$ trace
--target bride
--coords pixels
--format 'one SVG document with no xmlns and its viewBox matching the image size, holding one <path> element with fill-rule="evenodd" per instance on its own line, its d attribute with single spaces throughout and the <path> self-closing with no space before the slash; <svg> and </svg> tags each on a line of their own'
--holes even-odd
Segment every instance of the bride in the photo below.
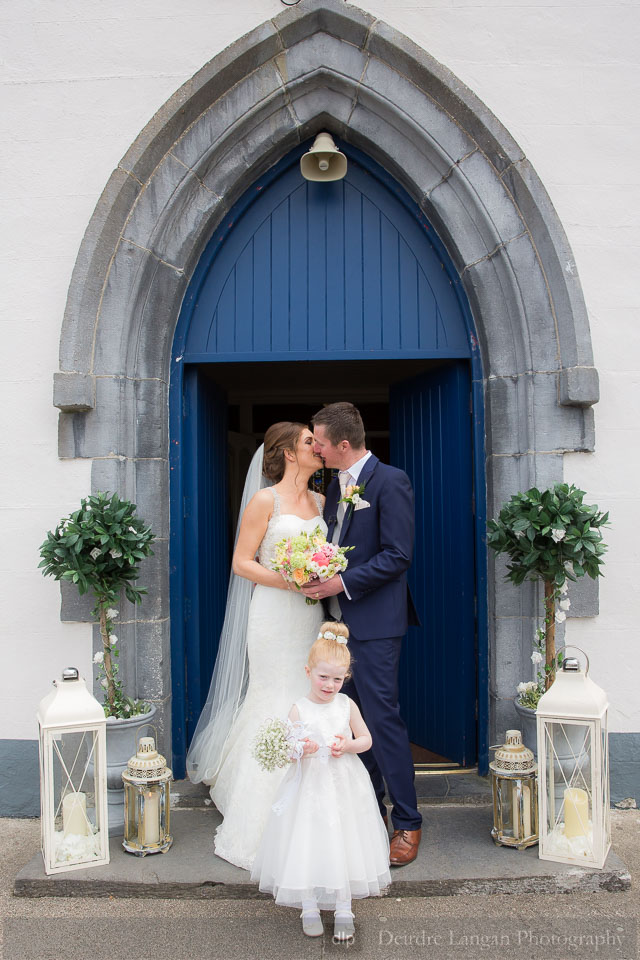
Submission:
<svg viewBox="0 0 640 960">
<path fill-rule="evenodd" d="M 252 740 L 265 718 L 286 716 L 293 702 L 304 694 L 307 686 L 304 664 L 323 617 L 322 605 L 306 605 L 304 595 L 270 568 L 275 546 L 281 538 L 313 530 L 317 524 L 326 536 L 327 528 L 322 516 L 324 497 L 308 489 L 309 477 L 323 465 L 314 452 L 313 434 L 302 423 L 276 423 L 266 431 L 264 444 L 254 457 L 246 479 L 224 623 L 209 696 L 201 715 L 186 759 L 190 780 L 209 784 L 211 797 L 224 818 L 215 835 L 215 854 L 238 866 L 250 870 L 276 791 L 286 770 L 262 771 L 251 754 Z M 262 477 L 274 484 L 260 490 Z"/>
</svg>

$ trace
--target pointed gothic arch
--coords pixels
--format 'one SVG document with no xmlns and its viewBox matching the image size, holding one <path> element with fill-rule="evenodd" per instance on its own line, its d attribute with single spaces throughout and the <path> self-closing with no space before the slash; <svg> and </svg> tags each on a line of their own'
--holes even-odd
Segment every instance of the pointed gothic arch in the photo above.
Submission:
<svg viewBox="0 0 640 960">
<path fill-rule="evenodd" d="M 208 63 L 157 112 L 114 171 L 89 223 L 72 276 L 60 343 L 60 372 L 55 375 L 54 402 L 60 409 L 59 456 L 91 458 L 93 488 L 115 490 L 137 501 L 159 536 L 158 549 L 143 573 L 150 592 L 139 620 L 125 626 L 137 664 L 137 693 L 158 703 L 168 750 L 170 697 L 168 581 L 169 508 L 167 399 L 173 333 L 188 282 L 210 237 L 246 189 L 293 147 L 326 128 L 369 155 L 401 183 L 437 231 L 460 275 L 475 319 L 485 401 L 487 508 L 491 515 L 514 490 L 561 479 L 563 452 L 594 449 L 591 405 L 599 399 L 586 311 L 570 248 L 548 196 L 523 152 L 489 110 L 443 66 L 394 29 L 340 0 L 303 1 L 243 37 Z M 537 612 L 533 595 L 517 601 L 490 565 L 487 597 L 493 661 L 502 665 L 490 678 L 494 723 L 500 729 L 511 722 L 513 683 L 520 678 L 520 631 Z"/>
</svg>

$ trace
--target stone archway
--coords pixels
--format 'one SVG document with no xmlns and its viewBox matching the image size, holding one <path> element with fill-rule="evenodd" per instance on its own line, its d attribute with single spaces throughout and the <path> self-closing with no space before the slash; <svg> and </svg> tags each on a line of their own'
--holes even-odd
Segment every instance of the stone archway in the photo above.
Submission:
<svg viewBox="0 0 640 960">
<path fill-rule="evenodd" d="M 231 45 L 188 81 L 151 120 L 113 173 L 87 229 L 73 273 L 61 337 L 60 372 L 55 375 L 54 402 L 60 409 L 59 456 L 92 458 L 93 489 L 111 489 L 134 499 L 159 536 L 156 555 L 143 570 L 148 599 L 118 631 L 130 635 L 125 676 L 137 678 L 137 694 L 157 702 L 165 749 L 169 749 L 170 639 L 168 600 L 168 387 L 172 337 L 187 284 L 209 237 L 241 194 L 285 152 L 325 128 L 369 154 L 406 188 L 438 232 L 460 274 L 472 308 L 479 340 L 486 408 L 486 474 L 489 515 L 515 490 L 561 478 L 563 452 L 593 449 L 592 406 L 599 394 L 585 307 L 568 242 L 543 186 L 515 142 L 485 106 L 446 69 L 394 29 L 340 0 L 302 1 Z M 511 722 L 513 686 L 521 677 L 521 633 L 528 638 L 537 609 L 533 592 L 519 596 L 497 576 L 490 557 L 488 600 L 490 613 L 492 727 L 502 729 Z"/>
</svg>

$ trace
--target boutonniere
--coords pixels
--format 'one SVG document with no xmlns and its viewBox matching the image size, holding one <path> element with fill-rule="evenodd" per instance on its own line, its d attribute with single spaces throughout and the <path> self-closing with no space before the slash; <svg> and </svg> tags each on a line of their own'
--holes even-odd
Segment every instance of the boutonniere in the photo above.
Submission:
<svg viewBox="0 0 640 960">
<path fill-rule="evenodd" d="M 345 489 L 345 495 L 338 501 L 351 505 L 354 510 L 355 511 L 366 508 L 370 506 L 369 502 L 363 499 L 362 494 L 364 493 L 365 485 L 364 483 L 360 485 L 348 485 Z"/>
<path fill-rule="evenodd" d="M 359 485 L 353 485 L 351 484 L 346 486 L 344 496 L 337 502 L 342 502 L 353 505 L 357 504 L 360 500 L 365 488 L 365 484 Z"/>
</svg>

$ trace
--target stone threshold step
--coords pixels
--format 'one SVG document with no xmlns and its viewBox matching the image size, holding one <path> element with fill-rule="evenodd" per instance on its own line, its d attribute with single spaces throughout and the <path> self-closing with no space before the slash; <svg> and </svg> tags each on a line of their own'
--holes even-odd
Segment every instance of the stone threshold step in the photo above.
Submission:
<svg viewBox="0 0 640 960">
<path fill-rule="evenodd" d="M 490 778 L 478 776 L 476 769 L 444 773 L 417 771 L 415 781 L 419 805 L 444 804 L 463 805 L 492 803 L 492 790 Z M 180 780 L 173 783 L 171 789 L 171 804 L 174 809 L 193 808 L 210 809 L 212 805 L 208 788 L 203 784 L 194 784 L 187 780 Z M 392 802 L 387 798 L 389 807 Z"/>
<path fill-rule="evenodd" d="M 491 839 L 492 809 L 484 805 L 457 806 L 444 804 L 421 806 L 424 819 L 422 841 L 418 858 L 412 864 L 392 870 L 392 883 L 388 897 L 421 897 L 500 893 L 533 893 L 616 892 L 629 889 L 631 882 L 626 865 L 612 851 L 602 871 L 539 860 L 536 846 L 523 851 L 496 846 Z M 206 809 L 179 809 L 172 811 L 171 822 L 174 845 L 167 853 L 139 858 L 124 852 L 119 837 L 111 840 L 111 862 L 107 866 L 73 870 L 47 878 L 39 852 L 19 873 L 14 884 L 14 895 L 22 897 L 85 897 L 215 899 L 271 899 L 250 882 L 250 874 L 216 857 L 213 850 L 214 832 L 221 819 L 215 808 Z"/>
</svg>

